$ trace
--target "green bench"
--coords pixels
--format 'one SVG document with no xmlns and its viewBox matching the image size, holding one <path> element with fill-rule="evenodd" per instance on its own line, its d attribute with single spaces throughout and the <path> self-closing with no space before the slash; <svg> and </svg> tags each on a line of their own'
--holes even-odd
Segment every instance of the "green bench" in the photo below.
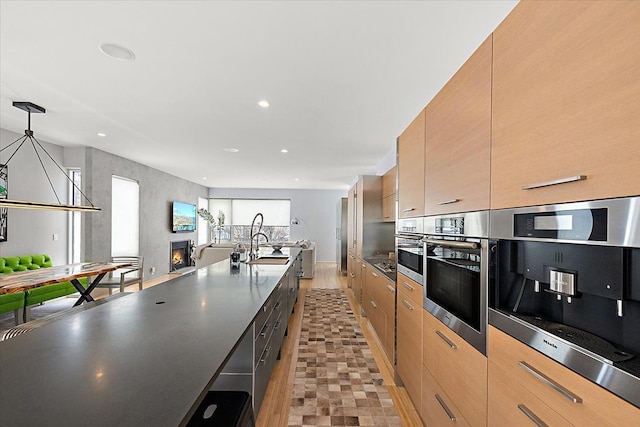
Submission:
<svg viewBox="0 0 640 427">
<path fill-rule="evenodd" d="M 31 289 L 26 291 L 0 295 L 0 314 L 5 312 L 14 311 L 15 322 L 17 326 L 20 322 L 29 320 L 29 307 L 46 301 L 77 292 L 76 288 L 69 282 L 62 282 Z M 23 271 L 34 270 L 54 266 L 50 256 L 45 254 L 37 254 L 35 255 L 30 255 L 0 258 L 0 275 Z M 83 286 L 87 286 L 87 278 L 79 279 Z"/>
</svg>

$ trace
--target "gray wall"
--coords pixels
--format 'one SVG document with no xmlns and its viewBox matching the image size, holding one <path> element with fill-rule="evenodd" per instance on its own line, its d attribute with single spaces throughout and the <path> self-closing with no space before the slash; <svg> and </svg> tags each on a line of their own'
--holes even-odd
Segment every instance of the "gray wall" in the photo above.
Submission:
<svg viewBox="0 0 640 427">
<path fill-rule="evenodd" d="M 291 219 L 297 216 L 300 220 L 299 225 L 291 225 L 290 239 L 294 240 L 310 239 L 316 243 L 316 262 L 336 262 L 336 207 L 339 200 L 347 195 L 347 190 L 310 190 L 288 189 L 245 189 L 211 188 L 209 192 L 209 198 L 282 199 L 289 199 L 291 203 Z"/>
<path fill-rule="evenodd" d="M 67 237 L 68 233 L 68 215 L 65 211 L 8 209 L 8 241 L 0 243 L 0 257 L 44 253 L 49 254 L 55 264 L 66 264 L 68 257 Z M 8 196 L 12 199 L 58 203 L 31 145 L 26 142 L 8 164 Z M 58 195 L 62 203 L 68 203 L 68 181 L 51 161 L 43 154 L 43 160 Z M 63 148 L 41 140 L 35 135 L 47 151 L 63 167 Z M 0 147 L 5 148 L 22 135 L 0 128 Z M 0 153 L 0 163 L 6 162 L 17 146 L 17 144 Z M 58 241 L 53 239 L 54 234 L 58 235 Z"/>
<path fill-rule="evenodd" d="M 172 233 L 170 224 L 171 202 L 175 200 L 197 204 L 198 197 L 207 197 L 208 188 L 118 156 L 93 148 L 84 148 L 83 190 L 96 205 L 104 210 L 97 214 L 85 215 L 83 227 L 84 243 L 83 253 L 86 260 L 100 260 L 109 259 L 111 252 L 111 180 L 113 175 L 138 181 L 140 190 L 140 255 L 145 256 L 145 275 L 147 279 L 152 277 L 151 268 L 155 267 L 155 275 L 169 273 L 169 242 L 179 240 L 196 240 L 196 233 Z"/>
</svg>

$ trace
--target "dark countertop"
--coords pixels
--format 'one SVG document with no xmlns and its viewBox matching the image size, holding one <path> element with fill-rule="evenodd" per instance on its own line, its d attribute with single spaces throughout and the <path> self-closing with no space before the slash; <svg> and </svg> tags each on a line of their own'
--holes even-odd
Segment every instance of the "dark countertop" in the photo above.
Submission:
<svg viewBox="0 0 640 427">
<path fill-rule="evenodd" d="M 388 256 L 380 255 L 378 256 L 366 257 L 364 261 L 368 263 L 372 266 L 378 271 L 384 274 L 384 275 L 395 283 L 396 281 L 396 272 L 387 272 L 383 271 L 375 266 L 376 263 L 387 262 L 391 262 Z M 396 261 L 393 261 L 394 266 Z"/>
<path fill-rule="evenodd" d="M 230 261 L 226 260 L 198 270 L 193 273 L 72 315 L 0 343 L 0 426 L 23 425 L 71 426 L 75 425 L 114 426 L 176 426 L 182 424 L 205 394 L 259 310 L 291 265 L 241 265 L 237 273 L 230 274 Z M 291 248 L 292 259 L 300 249 Z"/>
</svg>

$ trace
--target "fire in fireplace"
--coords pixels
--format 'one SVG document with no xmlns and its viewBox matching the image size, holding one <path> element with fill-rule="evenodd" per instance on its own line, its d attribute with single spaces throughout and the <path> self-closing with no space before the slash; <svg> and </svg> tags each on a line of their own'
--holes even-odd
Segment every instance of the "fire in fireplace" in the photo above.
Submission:
<svg viewBox="0 0 640 427">
<path fill-rule="evenodd" d="M 175 271 L 182 268 L 187 267 L 191 265 L 191 243 L 188 239 L 184 241 L 174 241 L 170 242 L 170 271 Z"/>
</svg>

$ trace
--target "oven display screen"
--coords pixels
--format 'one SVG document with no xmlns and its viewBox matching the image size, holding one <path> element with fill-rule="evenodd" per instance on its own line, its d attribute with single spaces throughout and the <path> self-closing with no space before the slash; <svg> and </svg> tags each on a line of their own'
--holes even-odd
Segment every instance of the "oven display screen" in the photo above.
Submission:
<svg viewBox="0 0 640 427">
<path fill-rule="evenodd" d="M 534 217 L 534 230 L 573 230 L 573 215 L 557 215 L 555 216 L 538 216 Z"/>
</svg>

